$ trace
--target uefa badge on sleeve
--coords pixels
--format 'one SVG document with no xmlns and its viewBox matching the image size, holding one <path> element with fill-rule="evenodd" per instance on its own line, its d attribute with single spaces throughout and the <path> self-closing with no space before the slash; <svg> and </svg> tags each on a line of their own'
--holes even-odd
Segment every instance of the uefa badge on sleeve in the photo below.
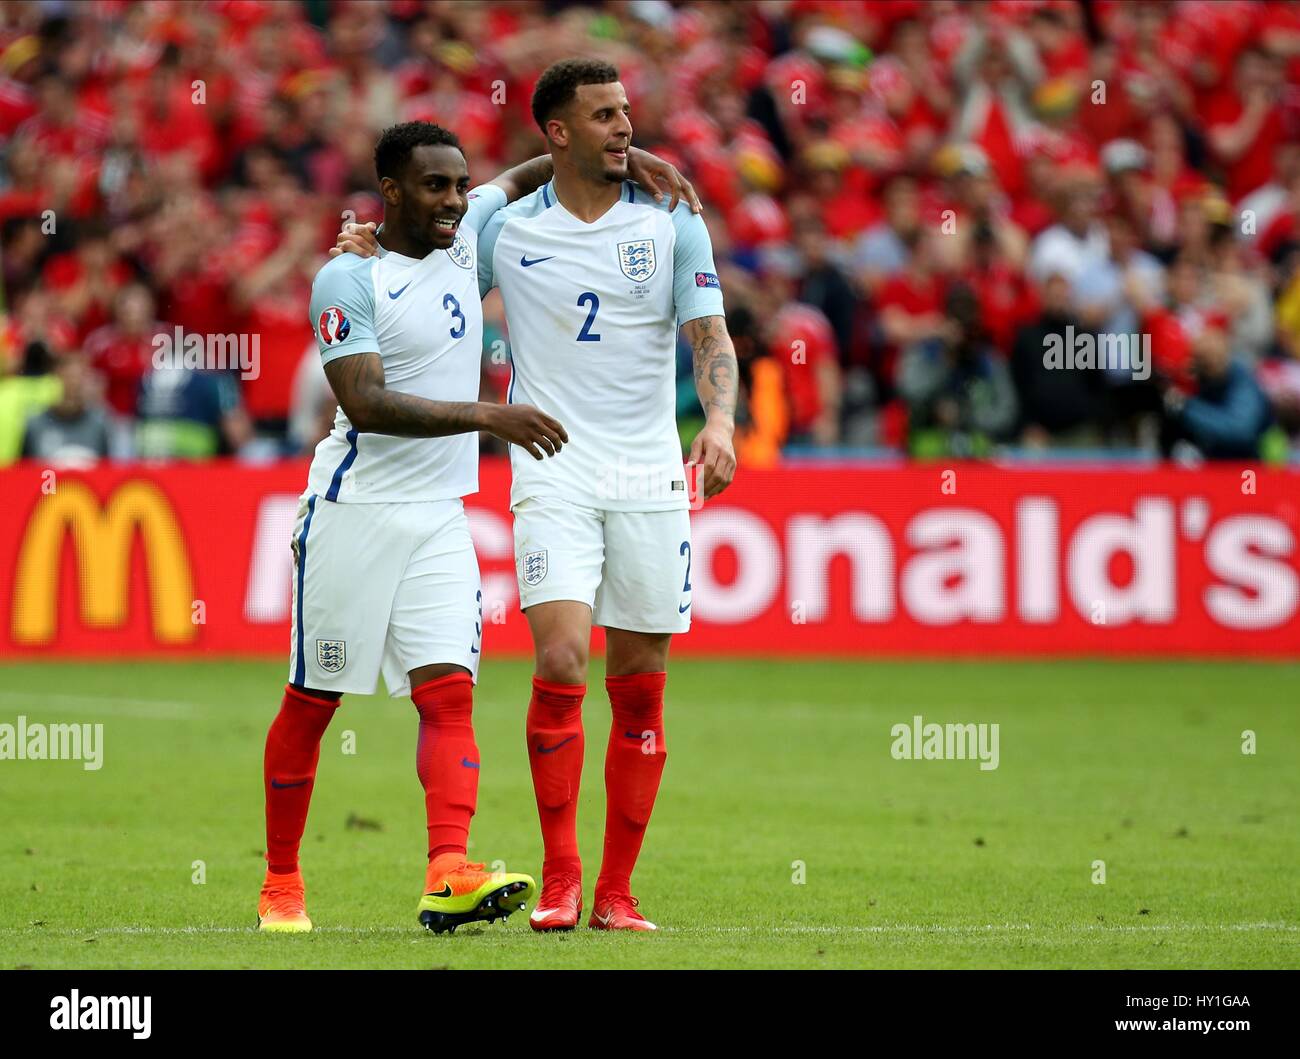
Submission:
<svg viewBox="0 0 1300 1059">
<path fill-rule="evenodd" d="M 350 322 L 343 309 L 337 306 L 330 306 L 321 313 L 317 322 L 317 332 L 319 337 L 328 347 L 340 342 L 346 340 L 350 332 Z"/>
</svg>

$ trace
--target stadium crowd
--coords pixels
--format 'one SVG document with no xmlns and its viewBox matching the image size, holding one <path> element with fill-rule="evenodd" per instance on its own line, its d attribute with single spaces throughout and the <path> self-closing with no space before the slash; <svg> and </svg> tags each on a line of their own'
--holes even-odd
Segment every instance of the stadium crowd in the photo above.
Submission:
<svg viewBox="0 0 1300 1059">
<path fill-rule="evenodd" d="M 925 456 L 1088 450 L 1195 458 L 1290 459 L 1300 446 L 1300 8 L 1285 2 L 930 2 L 871 0 L 592 4 L 313 0 L 15 2 L 0 6 L 0 459 L 275 457 L 309 450 L 327 429 L 334 409 L 307 321 L 309 289 L 343 218 L 378 219 L 372 151 L 379 129 L 398 121 L 427 118 L 458 132 L 477 182 L 544 149 L 527 107 L 537 74 L 557 58 L 592 54 L 617 64 L 633 105 L 634 142 L 672 161 L 693 180 L 705 207 L 744 381 L 736 444 L 742 465 L 769 465 L 782 453 L 896 452 Z M 253 372 L 158 359 L 156 339 L 183 333 L 256 338 Z M 502 400 L 510 371 L 504 316 L 496 293 L 485 304 L 484 392 Z M 1127 358 L 1056 362 L 1046 351 L 1109 336 L 1135 336 Z M 679 363 L 679 416 L 687 435 L 698 412 L 687 348 Z"/>
</svg>

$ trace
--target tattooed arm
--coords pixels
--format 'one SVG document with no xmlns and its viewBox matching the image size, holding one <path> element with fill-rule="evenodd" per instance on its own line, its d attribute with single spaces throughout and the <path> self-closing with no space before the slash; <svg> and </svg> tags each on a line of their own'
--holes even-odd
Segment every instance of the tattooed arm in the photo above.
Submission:
<svg viewBox="0 0 1300 1059">
<path fill-rule="evenodd" d="M 536 157 L 503 172 L 489 182 L 501 188 L 506 192 L 507 202 L 513 202 L 532 193 L 552 178 L 554 170 L 551 156 L 547 154 Z"/>
<path fill-rule="evenodd" d="M 407 437 L 439 437 L 482 430 L 522 447 L 536 459 L 556 454 L 569 438 L 559 422 L 534 407 L 526 405 L 503 405 L 481 402 L 453 402 L 435 401 L 386 388 L 382 362 L 379 354 L 371 352 L 340 357 L 325 363 L 325 372 L 340 405 L 357 431 Z"/>
<path fill-rule="evenodd" d="M 692 444 L 689 459 L 699 465 L 700 485 L 705 499 L 717 495 L 732 482 L 736 467 L 736 459 L 733 446 L 734 419 L 737 400 L 738 368 L 735 352 L 722 315 L 700 317 L 686 323 L 683 328 L 692 349 L 696 390 L 706 415 L 706 424 Z"/>
</svg>

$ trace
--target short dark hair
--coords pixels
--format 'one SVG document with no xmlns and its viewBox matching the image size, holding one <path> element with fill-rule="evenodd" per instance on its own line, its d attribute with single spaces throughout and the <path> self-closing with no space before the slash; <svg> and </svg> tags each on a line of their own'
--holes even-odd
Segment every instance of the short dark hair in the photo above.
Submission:
<svg viewBox="0 0 1300 1059">
<path fill-rule="evenodd" d="M 620 80 L 617 67 L 603 61 L 587 59 L 568 59 L 553 64 L 544 71 L 537 83 L 531 99 L 532 114 L 539 127 L 545 133 L 546 123 L 558 111 L 574 100 L 577 88 L 582 85 L 607 84 Z"/>
<path fill-rule="evenodd" d="M 384 130 L 375 148 L 374 159 L 377 176 L 381 180 L 386 177 L 396 179 L 409 160 L 413 149 L 419 146 L 452 146 L 463 153 L 463 148 L 458 138 L 453 132 L 435 124 L 423 121 L 414 121 L 394 125 Z"/>
</svg>

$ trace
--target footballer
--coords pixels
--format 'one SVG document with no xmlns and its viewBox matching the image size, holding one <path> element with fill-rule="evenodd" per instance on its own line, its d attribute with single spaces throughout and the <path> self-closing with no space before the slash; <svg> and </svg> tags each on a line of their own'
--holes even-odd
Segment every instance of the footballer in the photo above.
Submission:
<svg viewBox="0 0 1300 1059">
<path fill-rule="evenodd" d="M 476 236 L 492 211 L 540 183 L 550 165 L 536 159 L 477 189 L 470 203 L 467 165 L 455 135 L 435 125 L 415 121 L 385 130 L 374 152 L 385 218 L 381 258 L 338 257 L 324 265 L 313 284 L 310 313 L 326 374 L 339 403 L 333 430 L 316 448 L 292 537 L 294 559 L 290 679 L 266 741 L 264 767 L 268 868 L 257 911 L 261 931 L 310 931 L 298 858 L 323 737 L 344 693 L 371 694 L 381 671 L 392 696 L 410 695 L 419 714 L 417 774 L 425 792 L 429 856 L 419 920 L 437 932 L 480 918 L 491 920 L 523 907 L 536 888 L 529 875 L 486 871 L 466 859 L 468 829 L 476 806 L 480 762 L 470 715 L 482 634 L 479 573 L 461 497 L 477 491 L 477 430 L 488 430 L 538 459 L 558 453 L 567 437 L 559 421 L 530 405 L 503 406 L 478 402 L 482 319 L 476 276 Z"/>
</svg>

